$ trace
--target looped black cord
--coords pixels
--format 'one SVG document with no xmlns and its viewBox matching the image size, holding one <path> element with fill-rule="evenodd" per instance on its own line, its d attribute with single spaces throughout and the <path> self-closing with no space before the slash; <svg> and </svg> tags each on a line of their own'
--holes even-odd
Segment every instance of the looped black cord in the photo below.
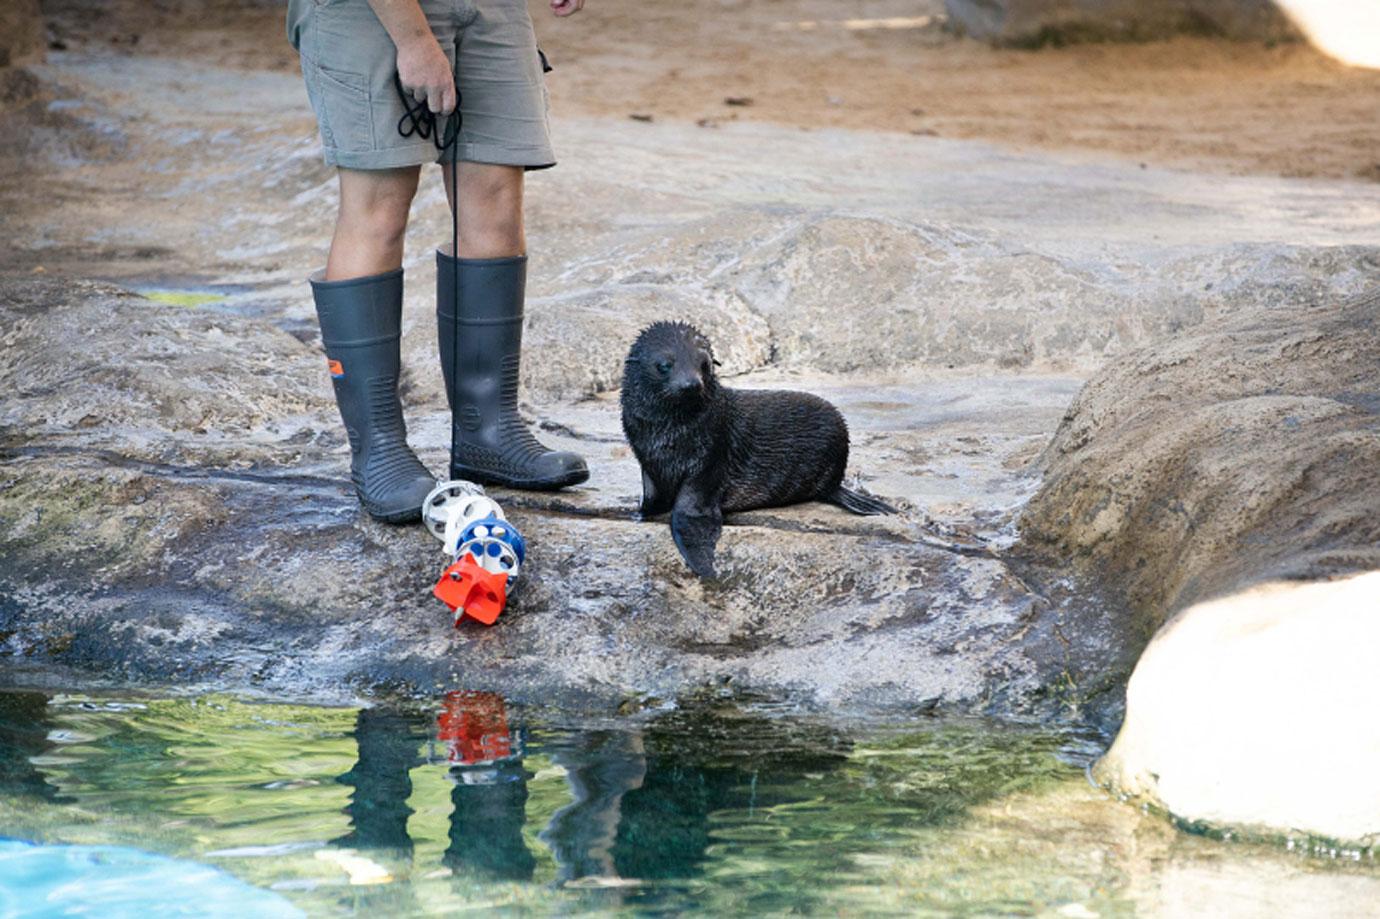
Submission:
<svg viewBox="0 0 1380 919">
<path fill-rule="evenodd" d="M 452 258 L 458 260 L 452 273 L 452 314 L 455 318 L 453 325 L 455 339 L 452 343 L 453 353 L 458 361 L 459 351 L 460 306 L 459 299 L 458 201 L 457 170 L 459 140 L 462 124 L 459 87 L 456 87 L 456 107 L 438 131 L 438 114 L 431 111 L 425 103 L 414 100 L 403 87 L 399 75 L 394 73 L 394 82 L 398 97 L 404 111 L 397 125 L 397 131 L 404 138 L 430 139 L 439 152 L 450 151 L 450 192 L 452 215 Z M 458 372 L 452 374 L 447 395 L 451 406 L 457 405 L 453 382 L 458 376 Z M 452 457 L 455 451 L 454 428 L 452 424 Z"/>
<path fill-rule="evenodd" d="M 417 137 L 423 139 L 430 139 L 439 151 L 452 150 L 452 160 L 454 160 L 454 148 L 457 144 L 461 125 L 461 117 L 457 90 L 457 107 L 447 118 L 443 127 L 438 131 L 437 114 L 429 109 L 425 102 L 417 102 L 404 89 L 399 76 L 395 72 L 394 77 L 395 88 L 404 112 L 397 125 L 397 131 L 404 138 Z"/>
<path fill-rule="evenodd" d="M 452 257 L 458 258 L 458 206 L 457 167 L 459 140 L 462 124 L 459 89 L 457 85 L 456 108 L 446 119 L 444 126 L 438 130 L 438 115 L 427 107 L 427 103 L 415 101 L 403 87 L 399 75 L 394 73 L 394 82 L 398 97 L 404 111 L 398 122 L 397 131 L 404 138 L 416 137 L 431 140 L 439 152 L 450 151 L 452 221 L 453 236 Z"/>
</svg>

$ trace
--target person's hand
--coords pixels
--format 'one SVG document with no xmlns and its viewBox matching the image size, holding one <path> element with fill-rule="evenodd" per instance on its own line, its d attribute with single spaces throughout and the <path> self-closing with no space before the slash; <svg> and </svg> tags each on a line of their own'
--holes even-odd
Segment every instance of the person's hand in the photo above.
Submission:
<svg viewBox="0 0 1380 919">
<path fill-rule="evenodd" d="M 585 0 L 550 0 L 550 4 L 553 14 L 559 17 L 563 17 L 571 15 L 579 11 L 583 8 Z"/>
<path fill-rule="evenodd" d="M 453 73 L 449 60 L 434 37 L 428 34 L 398 48 L 397 59 L 397 68 L 399 79 L 405 91 L 420 103 L 424 102 L 432 112 L 442 115 L 448 115 L 456 108 L 457 92 Z"/>
</svg>

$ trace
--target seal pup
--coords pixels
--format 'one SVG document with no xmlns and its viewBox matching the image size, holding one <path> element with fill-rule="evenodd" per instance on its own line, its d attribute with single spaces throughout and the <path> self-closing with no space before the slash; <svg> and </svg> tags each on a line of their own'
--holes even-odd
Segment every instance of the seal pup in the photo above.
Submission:
<svg viewBox="0 0 1380 919">
<path fill-rule="evenodd" d="M 714 549 L 721 533 L 723 513 L 820 500 L 862 515 L 895 513 L 884 501 L 842 486 L 849 450 L 849 431 L 839 410 L 822 398 L 803 392 L 731 389 L 719 383 L 710 341 L 690 324 L 661 321 L 640 332 L 625 360 L 620 400 L 624 433 L 641 467 L 643 492 L 639 513 L 642 519 L 670 511 L 672 535 L 682 556 L 696 575 L 714 577 Z"/>
</svg>

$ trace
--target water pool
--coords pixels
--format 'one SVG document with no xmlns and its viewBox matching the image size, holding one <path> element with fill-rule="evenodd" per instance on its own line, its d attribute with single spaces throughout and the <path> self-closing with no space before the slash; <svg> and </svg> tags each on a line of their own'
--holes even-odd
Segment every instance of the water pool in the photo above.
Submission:
<svg viewBox="0 0 1380 919">
<path fill-rule="evenodd" d="M 1103 795 L 1083 775 L 1100 739 L 1082 733 L 977 721 L 842 726 L 722 701 L 598 724 L 515 708 L 491 693 L 454 692 L 426 704 L 326 708 L 213 698 L 13 691 L 0 693 L 0 836 L 51 847 L 118 847 L 162 859 L 156 871 L 214 880 L 148 883 L 149 865 L 131 865 L 128 884 L 141 887 L 143 915 L 171 908 L 160 897 L 203 883 L 224 897 L 268 895 L 286 913 L 416 915 L 501 907 L 515 912 L 1022 915 L 1364 915 L 1380 903 L 1380 866 L 1195 837 Z M 41 912 L 42 888 L 28 886 L 0 860 L 0 913 Z M 54 851 L 73 865 L 67 896 L 103 889 L 86 874 L 89 850 Z M 105 860 L 100 883 L 118 885 L 119 871 Z"/>
</svg>

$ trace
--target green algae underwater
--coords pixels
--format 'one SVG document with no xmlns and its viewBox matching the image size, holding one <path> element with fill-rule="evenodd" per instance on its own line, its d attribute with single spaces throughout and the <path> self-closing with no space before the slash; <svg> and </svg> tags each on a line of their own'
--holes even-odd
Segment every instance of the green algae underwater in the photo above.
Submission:
<svg viewBox="0 0 1380 919">
<path fill-rule="evenodd" d="M 46 844 L 125 846 L 214 868 L 310 915 L 419 915 L 491 909 L 522 913 L 887 915 L 1157 915 L 1191 903 L 1195 913 L 1244 904 L 1250 914 L 1307 896 L 1311 915 L 1358 915 L 1380 889 L 1378 866 L 1322 860 L 1267 846 L 1235 845 L 1193 836 L 1106 796 L 1084 777 L 1101 739 L 1083 732 L 973 720 L 840 726 L 727 701 L 651 713 L 645 720 L 567 723 L 551 713 L 521 710 L 490 693 L 452 692 L 435 703 L 338 709 L 231 699 L 16 691 L 0 692 L 0 836 Z M 0 860 L 0 904 L 24 916 L 23 890 L 9 890 Z"/>
</svg>

